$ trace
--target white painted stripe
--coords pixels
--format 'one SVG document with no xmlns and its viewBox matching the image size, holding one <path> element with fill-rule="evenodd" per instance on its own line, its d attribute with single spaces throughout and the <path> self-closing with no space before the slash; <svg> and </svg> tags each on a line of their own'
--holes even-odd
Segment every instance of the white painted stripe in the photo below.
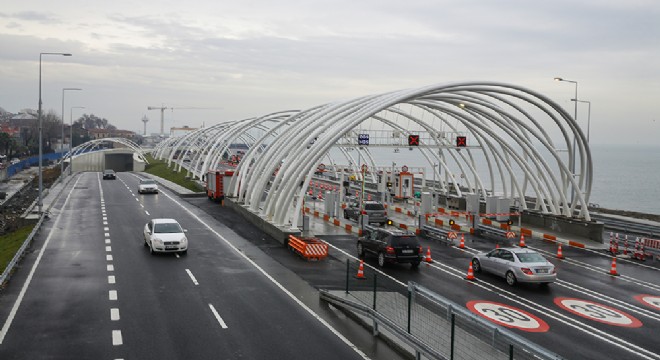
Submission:
<svg viewBox="0 0 660 360">
<path fill-rule="evenodd" d="M 110 237 L 110 233 L 107 232 L 105 233 L 104 234 L 105 237 Z"/>
<path fill-rule="evenodd" d="M 111 246 L 106 246 L 105 249 L 106 252 L 111 252 L 112 250 Z"/>
<path fill-rule="evenodd" d="M 109 272 L 114 271 L 114 266 L 112 264 L 108 264 L 107 267 L 107 271 Z"/>
<path fill-rule="evenodd" d="M 123 344 L 122 333 L 121 335 L 121 330 L 113 330 L 112 333 L 112 340 L 113 346 L 118 346 Z"/>
<path fill-rule="evenodd" d="M 108 284 L 115 284 L 116 282 L 115 276 L 113 275 L 109 275 L 108 278 Z"/>
<path fill-rule="evenodd" d="M 143 208 L 144 208 L 144 205 L 142 204 L 139 205 Z"/>
<path fill-rule="evenodd" d="M 108 238 L 109 239 L 105 239 L 105 244 L 111 244 L 111 240 Z"/>
<path fill-rule="evenodd" d="M 196 279 L 192 273 L 189 269 L 185 269 L 185 270 L 188 274 L 194 284 L 195 285 L 199 285 L 198 281 Z"/>
<path fill-rule="evenodd" d="M 145 211 L 146 215 L 150 216 L 150 213 L 147 211 Z"/>
<path fill-rule="evenodd" d="M 137 198 L 134 199 L 139 202 L 139 199 Z"/>
<path fill-rule="evenodd" d="M 165 192 L 161 192 L 162 195 L 168 198 L 193 217 L 232 249 L 237 254 L 242 257 L 266 277 L 270 281 L 292 300 L 329 330 L 343 342 L 364 359 L 369 359 L 369 357 L 365 354 L 348 339 L 344 336 L 299 299 L 256 263 L 219 233 L 211 226 L 204 221 L 191 211 Z"/>
<path fill-rule="evenodd" d="M 106 255 L 106 260 L 109 261 L 113 261 L 113 255 Z"/>
<path fill-rule="evenodd" d="M 108 225 L 108 222 L 107 221 L 103 221 L 103 225 Z"/>
<path fill-rule="evenodd" d="M 107 216 L 103 216 L 102 220 L 105 221 L 107 221 Z"/>
<path fill-rule="evenodd" d="M 229 328 L 228 327 L 221 317 L 212 304 L 209 304 L 209 306 L 212 312 L 222 328 L 225 329 Z"/>
<path fill-rule="evenodd" d="M 54 231 L 51 231 L 45 241 L 38 255 L 14 304 L 0 332 L 0 346 L 3 342 L 5 337 L 6 336 L 20 306 L 37 268 L 49 243 Z M 74 184 L 66 198 L 62 208 L 65 209 L 75 188 L 82 177 L 79 177 Z M 59 212 L 53 228 L 57 228 L 63 212 Z"/>
<path fill-rule="evenodd" d="M 109 231 L 109 227 L 104 227 L 103 231 L 104 230 L 105 231 Z"/>
<path fill-rule="evenodd" d="M 120 320 L 120 316 L 119 309 L 117 308 L 112 308 L 110 309 L 111 313 L 111 321 L 116 321 Z"/>
<path fill-rule="evenodd" d="M 114 301 L 116 301 L 118 298 L 118 294 L 116 290 L 109 290 L 109 300 Z"/>
</svg>

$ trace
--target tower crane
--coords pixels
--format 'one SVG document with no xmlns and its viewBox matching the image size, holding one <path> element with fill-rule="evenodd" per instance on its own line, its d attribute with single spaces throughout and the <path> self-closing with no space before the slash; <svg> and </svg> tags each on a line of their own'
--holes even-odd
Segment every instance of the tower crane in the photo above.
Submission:
<svg viewBox="0 0 660 360">
<path fill-rule="evenodd" d="M 221 109 L 212 107 L 211 108 L 205 107 L 173 107 L 159 106 L 161 107 L 153 106 L 148 106 L 147 110 L 160 110 L 161 114 L 160 121 L 160 136 L 163 137 L 164 135 L 164 112 L 166 109 L 175 110 L 175 109 L 180 110 L 187 109 L 185 110 L 192 109 Z"/>
</svg>

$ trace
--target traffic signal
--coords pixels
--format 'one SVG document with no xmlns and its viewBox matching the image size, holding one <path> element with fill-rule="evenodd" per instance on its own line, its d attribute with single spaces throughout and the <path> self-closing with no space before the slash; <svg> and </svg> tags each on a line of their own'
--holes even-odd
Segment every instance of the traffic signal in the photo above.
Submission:
<svg viewBox="0 0 660 360">
<path fill-rule="evenodd" d="M 419 146 L 419 135 L 408 135 L 408 146 Z"/>
<path fill-rule="evenodd" d="M 456 139 L 456 147 L 466 147 L 467 141 L 467 140 L 466 136 L 457 136 Z"/>
<path fill-rule="evenodd" d="M 387 187 L 391 188 L 392 186 L 392 182 L 390 181 L 389 180 L 386 184 Z"/>
<path fill-rule="evenodd" d="M 455 223 L 456 222 L 452 219 L 450 219 L 449 222 L 450 225 L 454 225 Z"/>
</svg>

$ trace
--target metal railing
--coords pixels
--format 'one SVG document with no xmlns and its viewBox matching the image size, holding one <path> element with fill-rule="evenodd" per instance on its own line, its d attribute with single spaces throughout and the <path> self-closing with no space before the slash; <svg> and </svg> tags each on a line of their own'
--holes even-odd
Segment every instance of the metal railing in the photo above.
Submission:
<svg viewBox="0 0 660 360">
<path fill-rule="evenodd" d="M 530 359 L 553 360 L 562 359 L 560 356 L 522 337 L 471 312 L 463 306 L 459 305 L 421 285 L 410 281 L 407 287 L 392 278 L 378 273 L 370 268 L 365 268 L 363 279 L 353 275 L 357 270 L 357 265 L 353 262 L 347 261 L 347 269 L 345 289 L 334 291 L 322 291 L 321 298 L 349 312 L 356 312 L 371 319 L 376 333 L 379 325 L 386 326 L 388 330 L 412 349 L 418 359 L 422 356 L 435 359 L 470 359 L 525 360 Z"/>
</svg>

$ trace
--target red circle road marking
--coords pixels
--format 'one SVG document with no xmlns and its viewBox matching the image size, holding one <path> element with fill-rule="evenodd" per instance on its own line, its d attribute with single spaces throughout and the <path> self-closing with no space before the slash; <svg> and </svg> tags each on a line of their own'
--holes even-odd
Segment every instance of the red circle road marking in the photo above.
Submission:
<svg viewBox="0 0 660 360">
<path fill-rule="evenodd" d="M 554 300 L 555 304 L 565 310 L 582 317 L 592 320 L 610 325 L 626 327 L 642 327 L 642 322 L 620 310 L 601 304 L 586 300 L 571 298 L 559 297 Z"/>
<path fill-rule="evenodd" d="M 643 304 L 650 307 L 655 309 L 656 310 L 660 310 L 660 296 L 648 295 L 649 294 L 645 294 L 641 295 L 638 295 L 634 297 L 637 300 Z"/>
<path fill-rule="evenodd" d="M 541 319 L 523 310 L 507 305 L 490 301 L 478 300 L 469 301 L 466 305 L 472 312 L 497 324 L 510 328 L 515 328 L 523 331 L 532 332 L 547 332 L 549 329 L 549 325 Z"/>
</svg>

